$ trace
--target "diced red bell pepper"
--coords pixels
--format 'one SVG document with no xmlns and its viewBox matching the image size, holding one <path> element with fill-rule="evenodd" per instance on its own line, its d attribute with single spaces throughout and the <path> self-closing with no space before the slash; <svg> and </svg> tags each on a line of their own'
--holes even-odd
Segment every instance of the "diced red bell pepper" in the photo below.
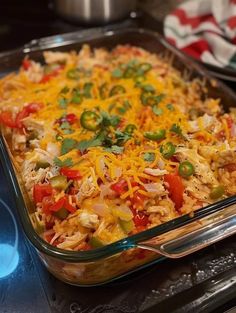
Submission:
<svg viewBox="0 0 236 313">
<path fill-rule="evenodd" d="M 17 126 L 12 114 L 10 111 L 4 111 L 0 113 L 0 123 L 4 124 L 4 125 L 9 127 L 12 128 L 17 128 Z"/>
<path fill-rule="evenodd" d="M 89 243 L 85 243 L 81 249 L 79 250 L 82 251 L 87 251 L 92 249 L 91 245 Z"/>
<path fill-rule="evenodd" d="M 176 210 L 178 210 L 182 207 L 183 203 L 183 199 L 184 187 L 182 180 L 180 176 L 176 174 L 166 174 L 164 177 L 165 182 L 168 183 L 168 187 L 167 188 L 169 192 L 169 195 L 172 201 L 174 202 Z"/>
<path fill-rule="evenodd" d="M 69 124 L 71 124 L 75 123 L 78 119 L 76 115 L 72 113 L 70 113 L 66 115 L 66 119 Z"/>
<path fill-rule="evenodd" d="M 71 168 L 66 167 L 62 167 L 60 170 L 60 174 L 65 176 L 69 179 L 75 180 L 83 178 L 82 177 L 80 173 L 79 170 L 69 169 Z"/>
<path fill-rule="evenodd" d="M 145 226 L 147 226 L 148 222 L 149 224 L 148 216 L 147 216 L 142 212 L 133 211 L 134 215 L 133 220 L 136 227 Z"/>
<path fill-rule="evenodd" d="M 75 213 L 76 209 L 76 208 L 71 205 L 70 204 L 66 196 L 65 196 L 61 198 L 50 207 L 50 211 L 56 212 L 60 210 L 61 208 L 65 208 L 67 210 L 71 213 Z"/>
<path fill-rule="evenodd" d="M 55 212 L 59 211 L 63 206 L 64 208 L 64 203 L 66 199 L 67 198 L 63 197 L 61 198 L 56 202 L 52 205 L 51 206 L 49 209 L 51 211 Z"/>
<path fill-rule="evenodd" d="M 43 198 L 42 201 L 42 209 L 45 214 L 50 214 L 50 208 L 53 204 L 54 202 L 52 196 L 47 196 Z"/>
<path fill-rule="evenodd" d="M 140 225 L 141 226 L 136 226 L 136 233 L 142 232 L 143 231 L 147 229 L 147 227 L 146 226 Z"/>
<path fill-rule="evenodd" d="M 26 71 L 30 68 L 31 64 L 31 61 L 29 59 L 25 58 L 22 62 L 22 66 L 25 71 Z"/>
<path fill-rule="evenodd" d="M 49 243 L 50 243 L 55 234 L 46 234 L 48 235 L 44 235 L 44 239 Z M 56 246 L 62 242 L 62 240 L 58 239 L 57 239 L 51 244 L 54 246 Z"/>
<path fill-rule="evenodd" d="M 30 103 L 22 109 L 16 116 L 15 124 L 17 125 L 17 128 L 22 128 L 23 126 L 23 122 L 21 121 L 32 113 L 34 113 L 40 110 L 43 106 L 43 104 L 41 103 Z"/>
<path fill-rule="evenodd" d="M 226 119 L 227 125 L 229 129 L 231 129 L 233 124 L 234 124 L 234 122 L 231 116 L 228 116 Z"/>
<path fill-rule="evenodd" d="M 44 197 L 52 195 L 53 190 L 51 186 L 52 185 L 46 184 L 35 184 L 33 190 L 33 195 L 34 201 L 36 204 L 42 201 Z"/>
<path fill-rule="evenodd" d="M 71 213 L 75 213 L 76 212 L 76 208 L 69 203 L 68 199 L 66 199 L 64 203 L 64 208 L 66 209 Z"/>
<path fill-rule="evenodd" d="M 62 65 L 60 66 L 51 72 L 52 73 L 46 74 L 44 75 L 41 80 L 40 83 L 46 83 L 52 79 L 52 78 L 57 76 L 64 67 L 64 65 Z"/>
<path fill-rule="evenodd" d="M 128 186 L 126 180 L 123 179 L 121 180 L 116 183 L 111 185 L 111 189 L 120 195 L 124 193 L 128 190 Z"/>
<path fill-rule="evenodd" d="M 40 103 L 30 103 L 21 110 L 16 116 L 15 121 L 11 112 L 9 111 L 5 111 L 0 113 L 0 122 L 11 128 L 23 128 L 23 125 L 22 120 L 26 117 L 33 113 L 37 112 L 43 105 Z"/>
<path fill-rule="evenodd" d="M 136 208 L 141 207 L 143 207 L 144 203 L 144 201 L 148 199 L 148 197 L 140 193 L 139 190 L 137 190 L 133 193 L 133 197 L 130 197 L 130 199 L 132 206 Z"/>
<path fill-rule="evenodd" d="M 70 195 L 76 195 L 79 191 L 79 189 L 74 187 L 70 187 L 68 193 Z"/>
<path fill-rule="evenodd" d="M 222 130 L 220 131 L 216 134 L 216 138 L 220 141 L 225 141 L 226 137 L 225 132 L 226 131 Z"/>
<path fill-rule="evenodd" d="M 55 224 L 56 217 L 55 217 L 52 215 L 51 215 L 49 220 L 46 220 L 45 222 L 45 226 L 46 230 L 48 230 L 52 229 Z"/>
</svg>

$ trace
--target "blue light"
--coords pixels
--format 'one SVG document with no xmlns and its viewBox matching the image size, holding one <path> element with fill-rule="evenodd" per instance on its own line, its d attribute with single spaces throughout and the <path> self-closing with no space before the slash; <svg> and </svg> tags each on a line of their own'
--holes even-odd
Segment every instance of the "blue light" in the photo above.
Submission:
<svg viewBox="0 0 236 313">
<path fill-rule="evenodd" d="M 10 245 L 9 243 L 0 243 L 0 279 L 5 277 L 12 273 L 16 268 L 19 262 L 19 254 L 17 249 L 18 245 L 18 230 L 16 220 L 8 205 L 1 199 L 0 200 L 1 208 L 0 213 L 4 214 L 3 218 L 6 215 L 3 212 L 2 207 L 6 209 L 6 210 L 9 214 L 13 223 L 15 230 L 15 236 L 14 245 Z M 3 235 L 4 229 L 1 224 L 1 227 L 0 229 Z"/>
<path fill-rule="evenodd" d="M 17 250 L 12 246 L 8 244 L 0 244 L 0 279 L 5 277 L 12 273 L 16 268 L 19 262 L 19 255 Z"/>
</svg>

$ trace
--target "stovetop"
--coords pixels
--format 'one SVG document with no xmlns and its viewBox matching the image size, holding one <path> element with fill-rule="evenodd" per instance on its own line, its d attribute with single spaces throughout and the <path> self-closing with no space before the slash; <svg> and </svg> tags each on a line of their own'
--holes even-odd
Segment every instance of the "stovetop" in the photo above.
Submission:
<svg viewBox="0 0 236 313">
<path fill-rule="evenodd" d="M 1 0 L 0 7 L 0 51 L 13 49 L 23 45 L 33 39 L 62 33 L 66 33 L 88 28 L 86 25 L 75 24 L 71 24 L 57 17 L 54 13 L 51 4 L 44 0 L 38 1 L 32 5 L 33 2 L 29 0 L 20 0 L 22 1 L 10 0 L 12 2 L 11 6 L 7 0 Z M 111 25 L 107 25 L 107 27 L 122 27 L 126 28 L 129 27 L 149 25 L 149 28 L 157 29 L 161 29 L 161 22 L 144 13 L 138 12 L 131 14 L 131 17 Z M 96 28 L 96 25 L 92 26 Z"/>
<path fill-rule="evenodd" d="M 0 268 L 0 313 L 117 313 L 156 312 L 160 313 L 209 312 L 221 313 L 236 304 L 236 236 L 232 237 L 197 253 L 180 260 L 167 260 L 160 264 L 152 266 L 105 286 L 88 288 L 80 288 L 67 285 L 59 281 L 46 271 L 32 248 L 24 236 L 19 223 L 11 188 L 7 183 L 0 163 L 0 196 L 9 206 L 15 217 L 18 228 L 18 242 L 17 253 L 19 257 L 15 261 L 15 269 L 8 275 Z M 1 0 L 0 9 L 0 51 L 16 48 L 33 39 L 60 33 L 69 32 L 85 28 L 84 26 L 72 25 L 58 19 L 48 7 L 48 2 L 44 0 L 33 2 L 29 0 L 16 1 L 10 0 L 5 4 Z M 139 12 L 131 18 L 114 25 L 120 27 L 141 26 L 161 31 L 161 22 L 155 20 L 146 14 Z M 10 243 L 14 241 L 15 236 L 13 224 L 9 219 L 8 226 L 6 220 L 0 218 L 0 227 L 6 229 L 4 238 Z M 0 253 L 0 267 L 3 262 L 1 258 L 4 253 Z M 4 209 L 0 202 L 0 210 Z"/>
</svg>

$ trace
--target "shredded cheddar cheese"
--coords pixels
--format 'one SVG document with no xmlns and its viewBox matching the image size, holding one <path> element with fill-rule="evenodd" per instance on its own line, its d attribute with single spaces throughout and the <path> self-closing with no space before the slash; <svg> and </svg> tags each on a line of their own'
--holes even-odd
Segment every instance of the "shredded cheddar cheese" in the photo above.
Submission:
<svg viewBox="0 0 236 313">
<path fill-rule="evenodd" d="M 0 81 L 0 122 L 15 158 L 19 163 L 27 191 L 34 202 L 36 212 L 44 226 L 41 236 L 50 243 L 62 249 L 79 250 L 95 248 L 115 241 L 142 230 L 158 225 L 182 214 L 190 213 L 207 204 L 235 193 L 234 182 L 236 175 L 235 153 L 236 149 L 235 130 L 235 115 L 223 113 L 220 106 L 220 99 L 208 98 L 206 88 L 196 79 L 192 81 L 185 80 L 177 70 L 172 67 L 171 63 L 138 47 L 126 46 L 119 46 L 110 52 L 103 49 L 91 50 L 89 46 L 85 46 L 77 53 L 45 52 L 45 65 L 29 59 L 27 67 L 23 65 L 18 72 L 7 76 Z M 54 235 L 47 239 L 48 230 Z"/>
</svg>

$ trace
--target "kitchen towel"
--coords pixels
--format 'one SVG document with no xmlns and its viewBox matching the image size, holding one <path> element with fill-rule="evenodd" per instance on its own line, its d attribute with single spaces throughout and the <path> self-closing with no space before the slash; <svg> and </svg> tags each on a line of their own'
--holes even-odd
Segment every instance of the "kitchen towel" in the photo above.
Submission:
<svg viewBox="0 0 236 313">
<path fill-rule="evenodd" d="M 236 69 L 236 0 L 190 0 L 183 3 L 167 16 L 164 21 L 164 32 L 165 36 L 169 42 L 187 54 L 205 63 L 211 64 L 222 68 L 226 68 Z"/>
</svg>

